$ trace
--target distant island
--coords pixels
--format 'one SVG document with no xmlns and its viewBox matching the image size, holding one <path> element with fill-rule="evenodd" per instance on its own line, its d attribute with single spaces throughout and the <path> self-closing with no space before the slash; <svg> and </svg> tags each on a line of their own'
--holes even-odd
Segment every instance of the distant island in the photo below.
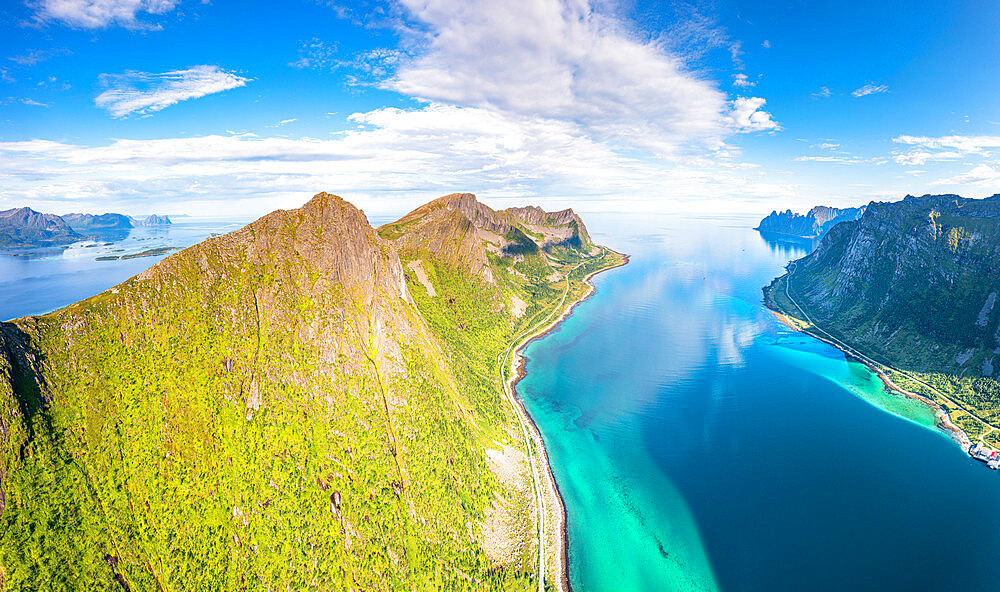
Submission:
<svg viewBox="0 0 1000 592">
<path fill-rule="evenodd" d="M 27 207 L 0 211 L 0 248 L 21 248 L 48 247 L 65 245 L 91 237 L 117 232 L 122 232 L 138 227 L 171 225 L 170 217 L 159 215 L 151 215 L 145 218 L 137 218 L 115 213 L 108 213 L 97 215 L 74 213 L 64 215 L 44 214 Z"/>
<path fill-rule="evenodd" d="M 0 323 L 0 514 L 0 574 L 7 589 L 103 590 L 409 589 L 566 590 L 564 510 L 548 466 L 541 437 L 511 389 L 520 371 L 518 348 L 550 328 L 591 291 L 589 276 L 625 263 L 627 257 L 593 243 L 581 218 L 570 209 L 550 213 L 534 207 L 493 210 L 469 194 L 454 194 L 432 201 L 391 224 L 373 228 L 363 212 L 337 196 L 321 192 L 299 209 L 278 210 L 232 233 L 206 240 L 169 257 L 115 288 L 49 314 Z"/>
<path fill-rule="evenodd" d="M 837 208 L 822 206 L 816 206 L 808 211 L 805 215 L 794 213 L 790 210 L 783 212 L 774 211 L 762 220 L 755 229 L 762 232 L 768 232 L 808 239 L 822 238 L 829 230 L 842 221 L 851 221 L 860 218 L 866 210 L 865 206 L 852 208 Z"/>
<path fill-rule="evenodd" d="M 835 345 L 879 370 L 893 385 L 926 398 L 942 408 L 941 424 L 967 446 L 1000 446 L 1000 348 L 1000 306 L 996 306 L 1000 288 L 1000 194 L 986 199 L 970 199 L 955 195 L 925 195 L 891 203 L 872 202 L 858 220 L 838 224 L 827 233 L 813 253 L 788 265 L 788 272 L 765 289 L 766 302 L 800 328 Z"/>
</svg>

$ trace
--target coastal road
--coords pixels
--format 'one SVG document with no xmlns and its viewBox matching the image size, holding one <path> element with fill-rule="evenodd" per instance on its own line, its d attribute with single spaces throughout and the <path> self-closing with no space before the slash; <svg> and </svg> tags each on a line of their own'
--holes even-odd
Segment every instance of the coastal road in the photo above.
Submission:
<svg viewBox="0 0 1000 592">
<path fill-rule="evenodd" d="M 998 428 L 989 423 L 937 389 L 908 373 L 883 363 L 878 362 L 835 337 L 815 323 L 798 303 L 790 296 L 789 289 L 796 262 L 791 262 L 788 267 L 788 272 L 785 283 L 785 296 L 799 311 L 803 316 L 818 332 L 822 333 L 833 343 L 848 353 L 877 368 L 882 367 L 889 371 L 894 372 L 924 386 L 932 392 L 940 397 L 951 405 L 963 411 L 978 421 L 988 430 L 979 436 L 980 443 L 984 443 L 982 437 Z"/>
<path fill-rule="evenodd" d="M 500 365 L 500 374 L 504 393 L 518 418 L 526 446 L 536 501 L 538 532 L 538 592 L 544 592 L 545 586 L 545 558 L 544 493 L 532 444 L 533 440 L 529 434 L 528 421 L 524 408 L 515 400 L 511 383 L 516 375 L 511 355 L 531 337 L 537 334 L 548 324 L 553 323 L 553 318 L 564 306 L 570 287 L 570 275 L 583 264 L 581 262 L 562 277 L 566 280 L 566 286 L 560 302 L 545 318 L 513 340 L 504 353 Z M 511 372 L 513 376 L 508 377 L 507 371 L 508 360 L 511 360 Z"/>
</svg>

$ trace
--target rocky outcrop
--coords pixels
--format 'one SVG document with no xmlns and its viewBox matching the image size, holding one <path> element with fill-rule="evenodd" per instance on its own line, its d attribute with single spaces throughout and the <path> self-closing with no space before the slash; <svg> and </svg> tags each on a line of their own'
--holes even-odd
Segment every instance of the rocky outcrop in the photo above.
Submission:
<svg viewBox="0 0 1000 592">
<path fill-rule="evenodd" d="M 579 216 L 570 209 L 549 213 L 535 206 L 508 209 L 497 211 L 478 201 L 474 194 L 456 193 L 435 200 L 414 210 L 396 222 L 380 227 L 379 234 L 395 242 L 402 250 L 425 250 L 448 261 L 452 265 L 470 270 L 475 275 L 493 283 L 493 273 L 489 260 L 490 254 L 500 257 L 520 257 L 543 252 L 554 253 L 562 248 L 585 251 L 593 246 L 585 226 Z"/>
<path fill-rule="evenodd" d="M 811 239 L 823 237 L 832 227 L 841 222 L 856 220 L 862 216 L 865 210 L 864 206 L 857 208 L 835 208 L 823 206 L 816 206 L 804 215 L 795 213 L 790 210 L 783 212 L 774 211 L 762 220 L 755 230 L 782 234 Z"/>
</svg>

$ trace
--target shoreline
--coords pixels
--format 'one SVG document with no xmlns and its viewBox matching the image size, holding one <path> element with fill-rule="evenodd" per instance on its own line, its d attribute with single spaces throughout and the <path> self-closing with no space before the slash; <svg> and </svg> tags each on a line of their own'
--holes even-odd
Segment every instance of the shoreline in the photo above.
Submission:
<svg viewBox="0 0 1000 592">
<path fill-rule="evenodd" d="M 527 373 L 525 367 L 525 359 L 520 352 L 534 340 L 542 338 L 553 332 L 573 311 L 578 305 L 586 300 L 596 292 L 596 287 L 589 281 L 596 275 L 629 264 L 630 255 L 607 249 L 623 257 L 623 262 L 588 273 L 582 280 L 588 287 L 587 292 L 565 307 L 560 314 L 543 328 L 523 337 L 512 351 L 511 367 L 515 372 L 506 380 L 508 388 L 521 413 L 527 420 L 530 435 L 537 453 L 537 463 L 543 476 L 544 496 L 556 506 L 545 513 L 554 515 L 556 519 L 554 526 L 555 533 L 551 540 L 555 545 L 556 565 L 552 566 L 557 578 L 556 589 L 571 592 L 572 588 L 569 577 L 568 565 L 569 561 L 567 519 L 565 503 L 553 473 L 539 428 L 525 407 L 516 390 L 516 385 Z"/>
<path fill-rule="evenodd" d="M 942 433 L 954 441 L 967 454 L 970 447 L 974 444 L 965 431 L 951 421 L 947 411 L 940 405 L 931 399 L 904 389 L 890 379 L 883 369 L 851 352 L 843 346 L 795 324 L 787 313 L 779 308 L 772 300 L 767 292 L 764 299 L 764 304 L 777 318 L 780 322 L 796 331 L 807 335 L 834 347 L 843 353 L 849 360 L 853 360 L 862 364 L 879 377 L 885 389 L 902 395 L 906 398 L 918 401 L 931 409 L 935 416 L 935 427 Z"/>
</svg>

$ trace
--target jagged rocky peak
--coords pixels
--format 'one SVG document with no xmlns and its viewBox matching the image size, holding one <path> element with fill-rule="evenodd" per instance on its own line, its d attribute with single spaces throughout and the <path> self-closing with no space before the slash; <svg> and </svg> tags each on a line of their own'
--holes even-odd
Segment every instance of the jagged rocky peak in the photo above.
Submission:
<svg viewBox="0 0 1000 592">
<path fill-rule="evenodd" d="M 254 262 L 276 266 L 289 273 L 318 274 L 327 282 L 338 283 L 350 289 L 372 294 L 379 289 L 410 301 L 397 252 L 390 243 L 380 238 L 362 211 L 338 196 L 321 191 L 299 209 L 277 210 L 232 233 L 206 241 L 162 262 L 144 273 L 142 277 L 152 277 L 156 274 L 167 273 L 175 259 L 191 251 L 214 251 L 225 257 L 245 257 Z"/>
<path fill-rule="evenodd" d="M 494 282 L 489 260 L 489 255 L 516 260 L 545 251 L 566 248 L 588 251 L 594 248 L 582 220 L 570 209 L 549 213 L 535 206 L 512 208 L 497 211 L 478 201 L 475 195 L 468 193 L 454 193 L 434 200 L 412 211 L 399 220 L 379 228 L 379 235 L 393 241 L 410 259 L 419 259 L 421 252 L 427 252 L 454 265 L 465 268 L 489 282 Z"/>
<path fill-rule="evenodd" d="M 805 214 L 794 213 L 789 209 L 783 212 L 774 211 L 760 222 L 756 230 L 764 232 L 770 232 L 812 239 L 822 237 L 839 222 L 858 220 L 864 213 L 867 206 L 852 208 L 839 208 L 824 206 L 815 206 Z"/>
</svg>

